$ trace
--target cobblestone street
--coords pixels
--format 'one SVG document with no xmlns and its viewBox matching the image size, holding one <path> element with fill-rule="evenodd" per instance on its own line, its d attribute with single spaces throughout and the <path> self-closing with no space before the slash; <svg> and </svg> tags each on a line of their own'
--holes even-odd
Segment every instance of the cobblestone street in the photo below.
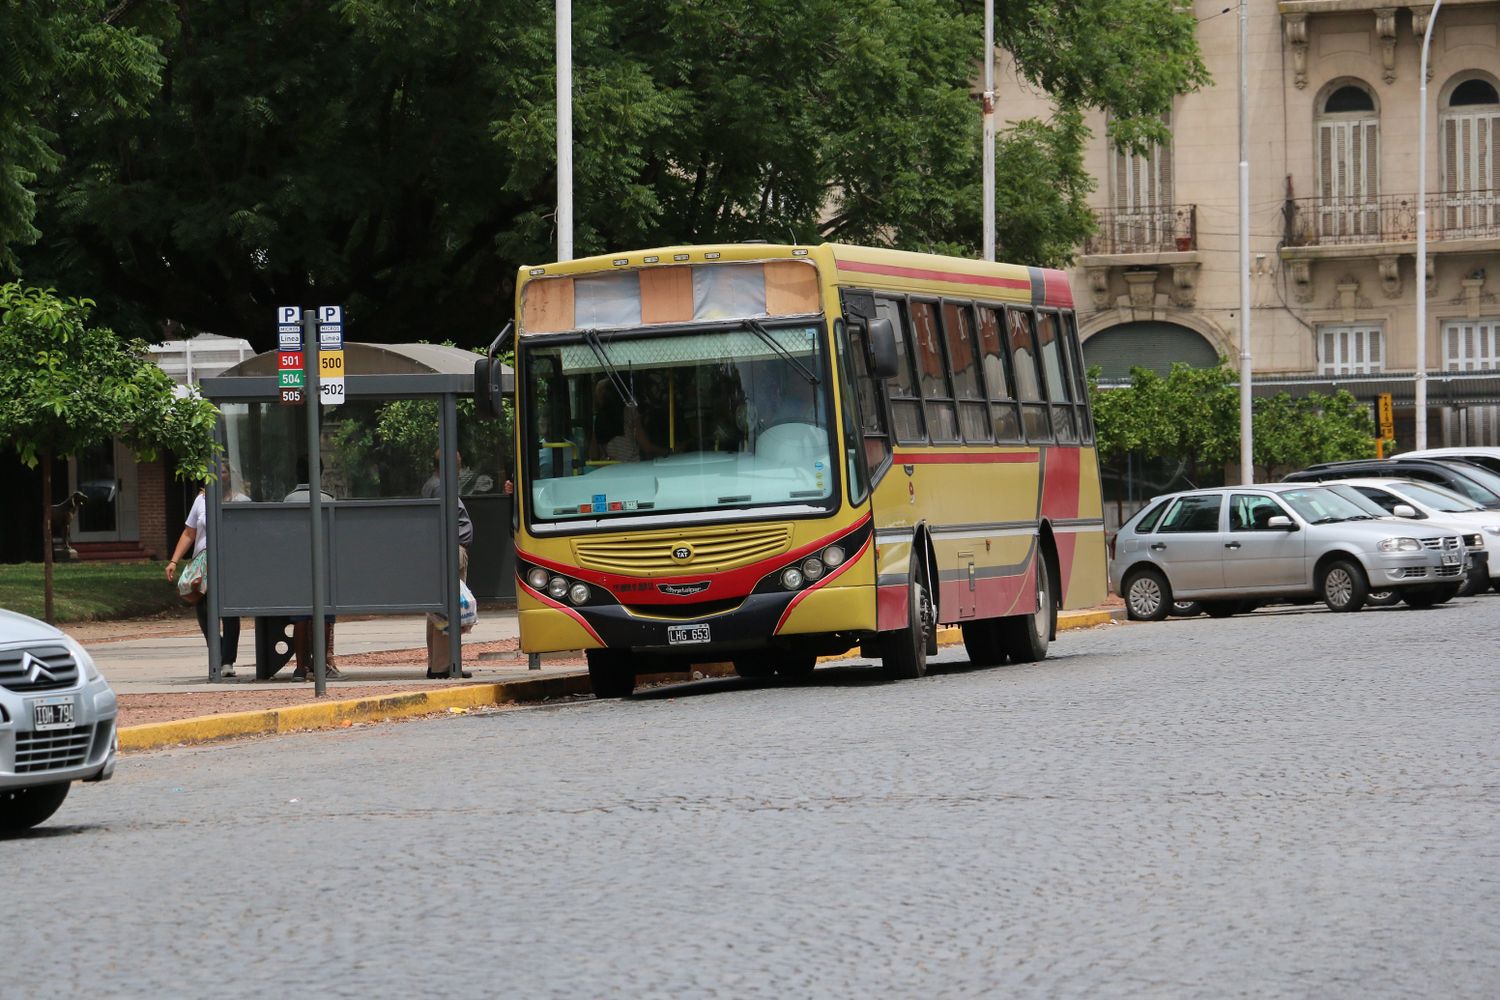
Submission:
<svg viewBox="0 0 1500 1000">
<path fill-rule="evenodd" d="M 889 685 L 861 666 L 823 668 L 802 687 L 719 680 L 656 690 L 622 702 L 588 702 L 127 756 L 112 783 L 78 787 L 53 822 L 29 838 L 0 842 L 12 904 L 0 992 L 150 996 L 258 996 L 845 996 L 1492 997 L 1500 990 L 1500 837 L 1495 651 L 1500 595 L 1488 594 L 1422 612 L 1402 608 L 1336 616 L 1318 608 L 1281 608 L 1221 621 L 1200 618 L 1063 633 L 1044 664 L 970 670 L 961 648 L 944 650 L 935 677 Z"/>
</svg>

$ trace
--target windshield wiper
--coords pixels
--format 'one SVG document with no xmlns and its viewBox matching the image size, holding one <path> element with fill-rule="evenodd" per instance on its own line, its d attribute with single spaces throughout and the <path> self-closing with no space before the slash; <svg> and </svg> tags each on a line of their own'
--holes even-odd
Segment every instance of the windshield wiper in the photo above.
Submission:
<svg viewBox="0 0 1500 1000">
<path fill-rule="evenodd" d="M 595 355 L 620 397 L 629 407 L 638 408 L 638 403 L 630 388 L 620 374 L 618 370 L 610 360 L 600 340 L 597 330 L 589 328 L 581 331 L 583 341 Z"/>
<path fill-rule="evenodd" d="M 1376 519 L 1376 515 L 1364 514 L 1356 514 L 1343 519 L 1347 521 L 1370 520 Z"/>
<path fill-rule="evenodd" d="M 742 326 L 757 336 L 783 359 L 793 365 L 810 385 L 816 386 L 819 382 L 818 377 L 806 367 L 773 338 L 763 325 L 753 318 L 747 318 L 742 321 Z"/>
</svg>

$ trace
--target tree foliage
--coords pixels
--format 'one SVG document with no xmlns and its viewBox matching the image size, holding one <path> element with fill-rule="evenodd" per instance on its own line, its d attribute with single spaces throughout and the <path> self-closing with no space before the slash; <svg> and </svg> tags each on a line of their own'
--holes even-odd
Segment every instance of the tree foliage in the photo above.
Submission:
<svg viewBox="0 0 1500 1000">
<path fill-rule="evenodd" d="M 166 449 L 177 455 L 179 476 L 207 479 L 213 446 L 214 406 L 195 395 L 178 395 L 176 384 L 151 360 L 143 341 L 122 341 L 109 329 L 89 324 L 91 300 L 60 298 L 50 291 L 13 283 L 0 286 L 0 444 L 12 445 L 28 466 L 42 465 L 42 505 L 37 523 L 43 532 L 46 618 L 52 620 L 52 549 L 46 525 L 51 498 L 51 459 L 78 455 L 93 445 L 119 437 L 142 458 L 150 460 Z"/>
<path fill-rule="evenodd" d="M 1107 468 L 1120 472 L 1128 456 L 1182 460 L 1189 481 L 1197 481 L 1203 472 L 1238 462 L 1240 444 L 1237 372 L 1222 360 L 1217 368 L 1195 368 L 1177 362 L 1165 377 L 1147 368 L 1132 368 L 1130 386 L 1100 389 L 1097 368 L 1089 373 L 1098 457 Z M 1343 389 L 1328 397 L 1315 392 L 1297 399 L 1286 393 L 1252 400 L 1253 458 L 1257 480 L 1264 480 L 1320 462 L 1373 457 L 1375 428 L 1369 408 Z"/>
<path fill-rule="evenodd" d="M 32 243 L 40 234 L 32 223 L 36 209 L 34 186 L 42 175 L 57 168 L 61 159 L 54 145 L 58 137 L 53 126 L 115 121 L 134 115 L 158 84 L 161 56 L 156 43 L 135 30 L 109 23 L 104 0 L 8 0 L 0 5 L 0 275 L 17 267 L 13 247 Z"/>
<path fill-rule="evenodd" d="M 272 306 L 342 302 L 355 337 L 380 341 L 446 337 L 470 345 L 486 341 L 509 314 L 515 267 L 554 257 L 556 196 L 554 28 L 548 4 L 350 0 L 329 4 L 282 0 L 246 5 L 136 0 L 120 7 L 122 21 L 159 46 L 166 65 L 144 120 L 72 115 L 68 101 L 45 106 L 43 123 L 60 137 L 61 170 L 40 182 L 43 243 L 25 256 L 29 276 L 97 294 L 116 329 L 153 330 L 165 319 L 270 345 Z M 979 113 L 973 85 L 982 55 L 981 8 L 967 0 L 574 0 L 575 250 L 580 255 L 622 247 L 744 239 L 857 241 L 973 254 L 980 240 Z M 1021 123 L 1000 138 L 998 228 L 1005 255 L 1037 263 L 1061 264 L 1093 227 L 1082 201 L 1092 183 L 1081 167 L 1082 107 L 1106 108 L 1116 136 L 1129 142 L 1154 135 L 1173 96 L 1206 81 L 1187 12 L 1174 0 L 1003 0 L 997 41 L 1017 55 L 1023 75 L 1057 95 L 1060 111 L 1053 121 Z"/>
</svg>

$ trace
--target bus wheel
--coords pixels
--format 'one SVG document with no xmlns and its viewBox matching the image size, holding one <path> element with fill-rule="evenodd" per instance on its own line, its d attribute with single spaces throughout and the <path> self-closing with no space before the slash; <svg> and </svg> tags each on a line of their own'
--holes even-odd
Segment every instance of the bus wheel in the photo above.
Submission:
<svg viewBox="0 0 1500 1000">
<path fill-rule="evenodd" d="M 935 631 L 936 613 L 922 576 L 917 567 L 914 551 L 908 587 L 908 626 L 885 635 L 882 662 L 885 675 L 889 680 L 914 679 L 926 674 L 928 639 Z"/>
<path fill-rule="evenodd" d="M 962 623 L 961 627 L 964 643 L 971 664 L 975 666 L 994 666 L 1004 664 L 1006 656 L 1002 635 L 1003 629 L 1001 622 L 995 618 Z"/>
<path fill-rule="evenodd" d="M 776 670 L 777 675 L 790 680 L 803 679 L 810 676 L 816 667 L 817 655 L 789 652 L 781 655 L 778 659 Z"/>
<path fill-rule="evenodd" d="M 590 683 L 596 698 L 601 699 L 626 697 L 632 694 L 635 684 L 635 673 L 628 651 L 611 649 L 591 649 L 586 651 Z"/>
<path fill-rule="evenodd" d="M 752 679 L 769 678 L 776 673 L 776 657 L 772 651 L 764 650 L 759 650 L 754 652 L 741 654 L 732 658 L 732 662 L 737 675 L 743 678 Z"/>
<path fill-rule="evenodd" d="M 1001 645 L 1013 663 L 1026 663 L 1039 661 L 1045 658 L 1056 621 L 1056 608 L 1047 560 L 1039 552 L 1037 560 L 1037 593 L 1038 608 L 1035 613 L 1002 619 Z"/>
</svg>

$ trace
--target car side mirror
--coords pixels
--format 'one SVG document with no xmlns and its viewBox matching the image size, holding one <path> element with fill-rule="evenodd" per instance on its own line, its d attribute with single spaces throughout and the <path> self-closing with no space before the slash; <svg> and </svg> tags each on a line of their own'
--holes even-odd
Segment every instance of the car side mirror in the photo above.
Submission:
<svg viewBox="0 0 1500 1000">
<path fill-rule="evenodd" d="M 1419 515 L 1415 508 L 1407 504 L 1396 504 L 1392 511 L 1395 517 L 1410 519 L 1418 519 Z"/>
<path fill-rule="evenodd" d="M 1297 527 L 1290 517 L 1283 515 L 1276 515 L 1269 517 L 1266 523 L 1267 528 L 1288 531 L 1297 531 Z"/>
<path fill-rule="evenodd" d="M 871 373 L 875 378 L 886 379 L 896 377 L 899 373 L 898 349 L 893 324 L 889 318 L 879 317 L 866 320 L 867 341 L 871 355 Z"/>
</svg>

